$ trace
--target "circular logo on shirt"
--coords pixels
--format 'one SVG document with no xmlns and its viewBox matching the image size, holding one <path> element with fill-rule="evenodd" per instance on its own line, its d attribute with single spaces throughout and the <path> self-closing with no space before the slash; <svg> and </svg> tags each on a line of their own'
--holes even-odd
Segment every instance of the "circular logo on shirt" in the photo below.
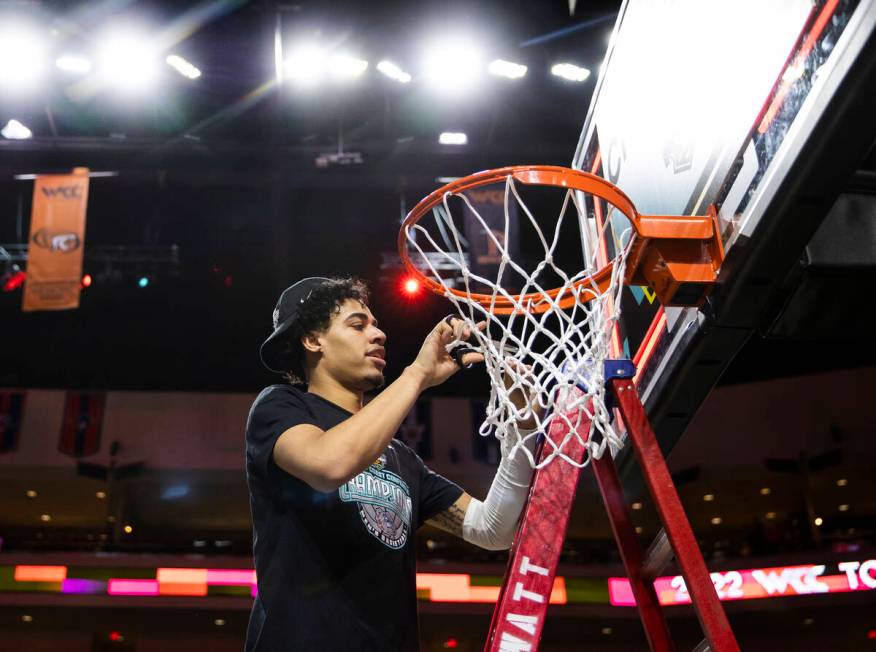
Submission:
<svg viewBox="0 0 876 652">
<path fill-rule="evenodd" d="M 376 463 L 342 486 L 338 489 L 340 499 L 345 502 L 356 502 L 360 517 L 368 532 L 391 549 L 401 549 L 407 541 L 411 527 L 412 513 L 412 502 L 408 486 L 401 477 L 382 467 L 385 463 L 385 457 L 381 456 L 383 462 L 379 467 Z"/>
<path fill-rule="evenodd" d="M 392 548 L 400 548 L 405 544 L 408 534 L 407 525 L 401 517 L 394 509 L 376 505 L 359 503 L 359 513 L 368 531 L 386 545 Z"/>
</svg>

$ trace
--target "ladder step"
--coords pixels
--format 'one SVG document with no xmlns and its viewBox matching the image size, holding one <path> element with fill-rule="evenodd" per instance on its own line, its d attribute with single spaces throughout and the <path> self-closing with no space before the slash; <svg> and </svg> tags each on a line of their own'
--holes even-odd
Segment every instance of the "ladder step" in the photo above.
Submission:
<svg viewBox="0 0 876 652">
<path fill-rule="evenodd" d="M 657 578 L 660 574 L 668 565 L 674 557 L 674 553 L 670 544 L 665 528 L 661 528 L 657 535 L 648 548 L 643 560 L 642 572 L 642 576 L 650 580 Z"/>
<path fill-rule="evenodd" d="M 711 652 L 711 648 L 706 638 L 704 638 L 691 652 Z"/>
</svg>

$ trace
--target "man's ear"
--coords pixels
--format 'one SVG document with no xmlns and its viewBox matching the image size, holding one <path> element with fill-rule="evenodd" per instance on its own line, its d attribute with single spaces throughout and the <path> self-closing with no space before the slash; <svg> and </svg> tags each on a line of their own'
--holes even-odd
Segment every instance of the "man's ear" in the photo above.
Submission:
<svg viewBox="0 0 876 652">
<path fill-rule="evenodd" d="M 306 351 L 316 353 L 321 351 L 321 343 L 318 332 L 310 332 L 302 335 L 301 340 L 302 345 Z"/>
</svg>

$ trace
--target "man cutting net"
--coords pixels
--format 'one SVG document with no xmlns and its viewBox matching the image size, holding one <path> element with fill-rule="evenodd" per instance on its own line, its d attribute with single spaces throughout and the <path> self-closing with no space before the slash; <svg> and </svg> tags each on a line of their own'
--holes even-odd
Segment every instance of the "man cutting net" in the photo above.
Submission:
<svg viewBox="0 0 876 652">
<path fill-rule="evenodd" d="M 532 470 L 524 455 L 504 455 L 487 496 L 482 503 L 448 480 L 428 469 L 416 453 L 392 437 L 423 391 L 444 382 L 462 367 L 483 360 L 477 351 L 451 355 L 447 346 L 472 335 L 459 320 L 445 319 L 428 334 L 417 356 L 398 378 L 364 406 L 364 393 L 384 385 L 386 336 L 369 308 L 367 288 L 356 279 L 306 278 L 283 291 L 274 313 L 274 331 L 261 347 L 262 362 L 288 382 L 266 387 L 254 401 L 246 426 L 246 464 L 254 531 L 254 554 L 259 591 L 250 616 L 246 651 L 418 650 L 414 537 L 418 528 L 426 522 L 486 549 L 499 550 L 510 547 L 525 499 Z"/>
</svg>

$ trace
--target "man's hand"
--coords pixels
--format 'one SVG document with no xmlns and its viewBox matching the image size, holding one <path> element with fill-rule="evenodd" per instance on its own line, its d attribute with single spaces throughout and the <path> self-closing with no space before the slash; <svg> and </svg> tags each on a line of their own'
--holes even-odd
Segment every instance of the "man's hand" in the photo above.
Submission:
<svg viewBox="0 0 876 652">
<path fill-rule="evenodd" d="M 456 339 L 467 340 L 471 337 L 471 329 L 460 319 L 452 318 L 453 326 L 442 320 L 429 334 L 423 344 L 417 357 L 411 366 L 420 372 L 422 376 L 422 388 L 424 389 L 441 384 L 461 368 L 447 350 L 447 345 Z M 483 362 L 483 355 L 475 352 L 470 352 L 462 355 L 462 363 L 466 365 Z M 478 324 L 478 328 L 482 328 L 482 324 Z"/>
</svg>

